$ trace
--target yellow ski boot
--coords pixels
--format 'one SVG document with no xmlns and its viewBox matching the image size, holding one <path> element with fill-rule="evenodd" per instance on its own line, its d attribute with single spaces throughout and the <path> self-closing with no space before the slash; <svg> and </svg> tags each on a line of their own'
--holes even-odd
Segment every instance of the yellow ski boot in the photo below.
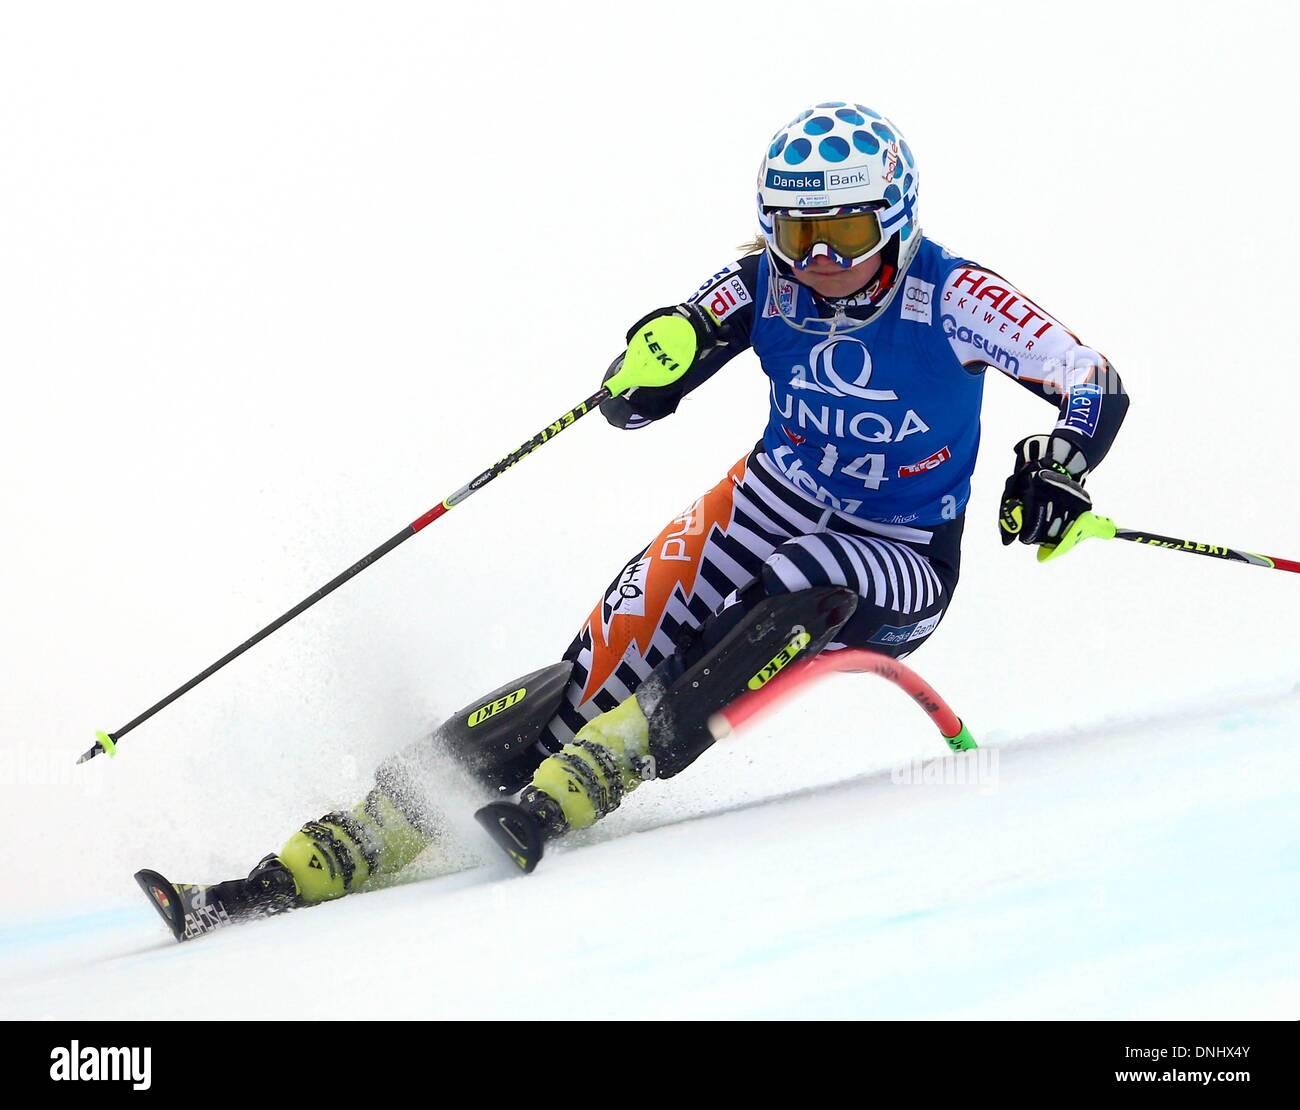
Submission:
<svg viewBox="0 0 1300 1110">
<path fill-rule="evenodd" d="M 532 871 L 540 860 L 545 840 L 572 830 L 588 827 L 618 807 L 624 796 L 653 774 L 649 756 L 649 724 L 634 694 L 614 708 L 589 721 L 568 745 L 541 763 L 517 803 L 495 802 L 477 811 L 476 818 L 525 874 Z"/>
</svg>

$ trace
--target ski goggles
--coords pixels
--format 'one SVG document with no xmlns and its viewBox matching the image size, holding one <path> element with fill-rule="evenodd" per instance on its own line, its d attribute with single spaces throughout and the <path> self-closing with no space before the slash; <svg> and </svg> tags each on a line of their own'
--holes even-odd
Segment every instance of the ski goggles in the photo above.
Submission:
<svg viewBox="0 0 1300 1110">
<path fill-rule="evenodd" d="M 777 209 L 771 213 L 773 231 L 768 239 L 779 257 L 797 269 L 805 269 L 814 257 L 826 256 L 842 267 L 848 268 L 878 252 L 887 240 L 888 236 L 881 220 L 883 205 L 859 205 L 827 209 L 811 212 L 795 209 Z"/>
</svg>

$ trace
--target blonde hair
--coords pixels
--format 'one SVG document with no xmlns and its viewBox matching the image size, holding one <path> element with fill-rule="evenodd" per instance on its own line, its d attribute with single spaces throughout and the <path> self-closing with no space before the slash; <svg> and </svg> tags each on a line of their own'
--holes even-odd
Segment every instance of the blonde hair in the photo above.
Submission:
<svg viewBox="0 0 1300 1110">
<path fill-rule="evenodd" d="M 746 256 L 761 253 L 766 249 L 766 241 L 763 235 L 760 233 L 753 238 L 740 245 L 739 248 L 742 252 L 742 256 Z"/>
</svg>

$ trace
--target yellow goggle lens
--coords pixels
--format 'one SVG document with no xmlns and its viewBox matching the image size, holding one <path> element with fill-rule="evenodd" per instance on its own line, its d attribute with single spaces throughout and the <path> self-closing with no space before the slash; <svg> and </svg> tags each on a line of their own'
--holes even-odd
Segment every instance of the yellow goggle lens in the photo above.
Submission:
<svg viewBox="0 0 1300 1110">
<path fill-rule="evenodd" d="M 883 238 L 877 212 L 869 210 L 860 212 L 830 216 L 803 217 L 774 214 L 774 223 L 776 244 L 783 255 L 798 262 L 804 260 L 816 244 L 823 243 L 844 258 L 855 258 L 867 254 L 879 246 Z"/>
</svg>

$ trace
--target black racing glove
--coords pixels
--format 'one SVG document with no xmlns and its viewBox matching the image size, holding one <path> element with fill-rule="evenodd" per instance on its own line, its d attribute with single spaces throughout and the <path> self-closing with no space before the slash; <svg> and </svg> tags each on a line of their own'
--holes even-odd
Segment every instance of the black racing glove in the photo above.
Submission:
<svg viewBox="0 0 1300 1110">
<path fill-rule="evenodd" d="M 1000 513 L 1001 538 L 1005 546 L 1018 539 L 1025 544 L 1057 543 L 1072 522 L 1082 513 L 1091 509 L 1091 498 L 1083 487 L 1088 471 L 1087 461 L 1082 452 L 1069 441 L 1059 436 L 1038 435 L 1022 439 L 1016 446 L 1017 466 L 1005 484 Z"/>
<path fill-rule="evenodd" d="M 624 428 L 635 428 L 668 415 L 675 411 L 686 389 L 685 378 L 691 367 L 719 343 L 719 326 L 706 309 L 698 304 L 684 303 L 654 310 L 641 318 L 627 332 L 627 342 L 631 344 L 644 327 L 663 317 L 679 317 L 689 321 L 695 333 L 695 351 L 686 369 L 673 384 L 659 387 L 640 386 L 602 403 L 602 412 L 611 423 Z M 612 362 L 602 380 L 607 381 L 623 368 L 626 350 Z"/>
</svg>

